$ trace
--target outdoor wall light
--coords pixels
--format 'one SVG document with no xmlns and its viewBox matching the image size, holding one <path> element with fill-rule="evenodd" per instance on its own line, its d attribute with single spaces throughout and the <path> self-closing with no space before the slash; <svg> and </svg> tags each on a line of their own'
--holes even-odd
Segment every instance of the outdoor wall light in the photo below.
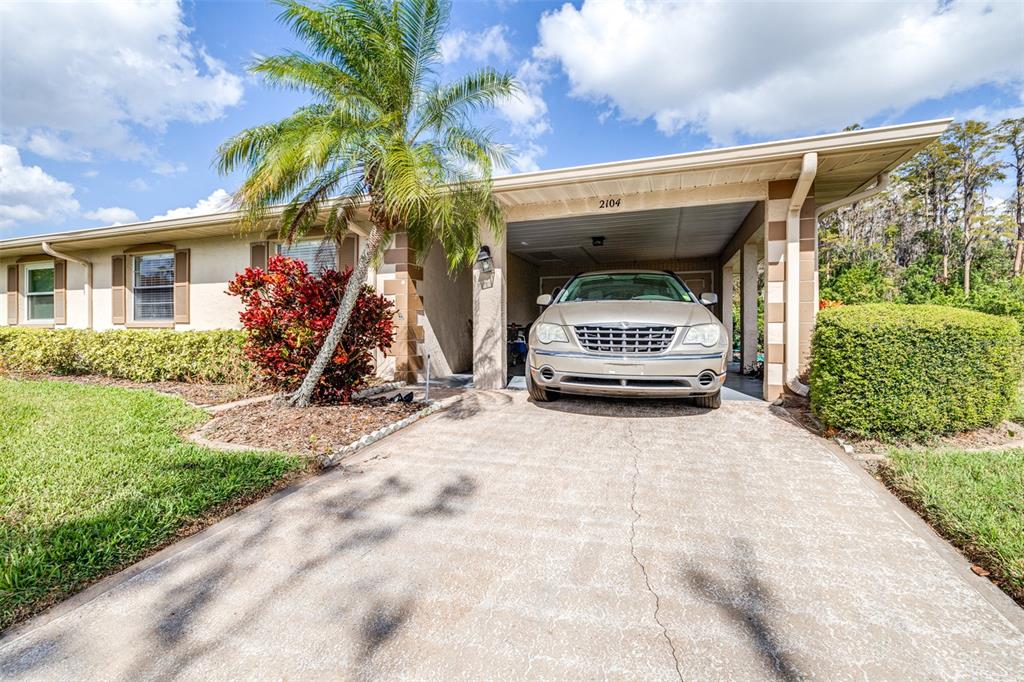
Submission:
<svg viewBox="0 0 1024 682">
<path fill-rule="evenodd" d="M 481 246 L 476 258 L 476 264 L 479 266 L 481 273 L 488 273 L 493 272 L 494 268 L 490 247 L 485 245 Z"/>
<path fill-rule="evenodd" d="M 591 238 L 593 247 L 600 247 L 604 245 L 605 241 L 605 236 L 595 236 Z"/>
</svg>

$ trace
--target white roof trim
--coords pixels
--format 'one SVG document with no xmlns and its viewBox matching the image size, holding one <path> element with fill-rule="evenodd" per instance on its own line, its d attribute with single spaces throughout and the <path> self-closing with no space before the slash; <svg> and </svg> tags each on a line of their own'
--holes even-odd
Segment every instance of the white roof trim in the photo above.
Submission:
<svg viewBox="0 0 1024 682">
<path fill-rule="evenodd" d="M 953 119 L 947 118 L 927 121 L 732 147 L 541 171 L 496 177 L 494 181 L 494 191 L 499 197 L 503 192 L 623 177 L 658 174 L 705 167 L 734 165 L 796 157 L 812 150 L 822 154 L 934 139 L 946 131 Z M 0 240 L 0 250 L 36 245 L 43 241 L 56 243 L 75 240 L 129 236 L 200 226 L 237 223 L 243 214 L 239 210 L 165 220 L 140 222 L 115 226 L 91 228 Z M 283 207 L 275 207 L 271 212 L 281 211 Z"/>
</svg>

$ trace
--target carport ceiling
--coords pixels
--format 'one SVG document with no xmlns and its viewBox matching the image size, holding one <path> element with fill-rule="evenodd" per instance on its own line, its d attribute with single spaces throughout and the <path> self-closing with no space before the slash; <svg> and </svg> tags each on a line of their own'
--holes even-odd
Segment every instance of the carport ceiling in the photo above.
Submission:
<svg viewBox="0 0 1024 682">
<path fill-rule="evenodd" d="M 754 202 L 723 204 L 541 220 L 509 223 L 507 227 L 508 250 L 537 266 L 569 264 L 587 266 L 627 262 L 690 258 L 715 257 L 722 251 L 753 206 Z M 604 237 L 604 246 L 594 246 L 591 241 L 596 237 Z"/>
</svg>

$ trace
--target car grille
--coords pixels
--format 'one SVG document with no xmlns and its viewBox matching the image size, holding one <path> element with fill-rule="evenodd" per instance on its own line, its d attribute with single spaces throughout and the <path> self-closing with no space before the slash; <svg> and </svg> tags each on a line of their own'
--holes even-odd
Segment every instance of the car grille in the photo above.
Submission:
<svg viewBox="0 0 1024 682">
<path fill-rule="evenodd" d="M 589 325 L 574 327 L 579 344 L 586 350 L 593 352 L 648 354 L 662 352 L 668 349 L 677 329 L 671 326 L 656 326 L 618 327 Z"/>
</svg>

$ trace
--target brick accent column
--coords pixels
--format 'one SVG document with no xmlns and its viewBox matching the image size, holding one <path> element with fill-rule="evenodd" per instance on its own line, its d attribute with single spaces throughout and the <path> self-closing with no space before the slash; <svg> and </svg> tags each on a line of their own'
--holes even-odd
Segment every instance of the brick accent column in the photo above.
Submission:
<svg viewBox="0 0 1024 682">
<path fill-rule="evenodd" d="M 766 278 L 765 291 L 765 349 L 764 396 L 766 400 L 774 400 L 782 395 L 784 387 L 785 335 L 785 284 L 787 276 L 787 265 L 785 261 L 786 239 L 786 220 L 790 202 L 797 180 L 770 181 L 767 208 L 767 227 L 765 235 Z M 805 368 L 809 359 L 809 340 L 817 308 L 817 234 L 816 229 L 814 191 L 812 187 L 801 209 L 800 232 L 800 368 Z"/>
<path fill-rule="evenodd" d="M 413 250 L 409 247 L 406 233 L 398 233 L 392 243 L 384 253 L 381 266 L 378 271 L 378 278 L 382 283 L 383 293 L 397 308 L 395 319 L 395 340 L 391 349 L 394 365 L 394 379 L 413 383 L 419 380 L 424 368 L 422 349 L 424 338 L 424 329 L 419 319 L 424 306 L 419 291 L 423 278 L 423 267 L 417 264 Z"/>
</svg>

